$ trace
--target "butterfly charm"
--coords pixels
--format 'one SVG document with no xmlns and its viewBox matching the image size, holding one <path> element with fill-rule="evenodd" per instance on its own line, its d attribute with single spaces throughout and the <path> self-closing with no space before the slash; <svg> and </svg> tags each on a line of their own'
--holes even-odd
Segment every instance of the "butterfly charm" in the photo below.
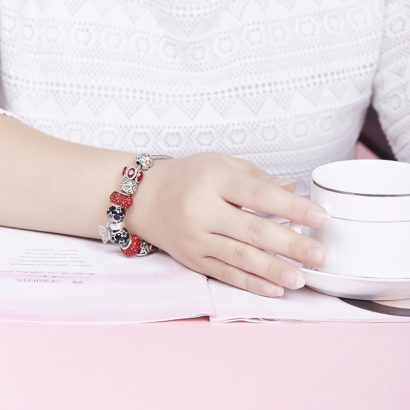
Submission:
<svg viewBox="0 0 410 410">
<path fill-rule="evenodd" d="M 99 230 L 99 233 L 104 244 L 110 241 L 112 242 L 111 230 L 110 229 L 108 224 L 105 226 L 98 226 Z"/>
</svg>

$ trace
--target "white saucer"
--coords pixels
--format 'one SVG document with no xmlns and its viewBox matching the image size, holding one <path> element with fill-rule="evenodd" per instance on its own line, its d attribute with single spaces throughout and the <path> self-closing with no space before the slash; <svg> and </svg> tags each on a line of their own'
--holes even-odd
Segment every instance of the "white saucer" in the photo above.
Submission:
<svg viewBox="0 0 410 410">
<path fill-rule="evenodd" d="M 311 289 L 328 295 L 351 299 L 372 300 L 393 300 L 410 299 L 410 277 L 405 279 L 396 279 L 374 278 L 359 276 L 352 276 L 328 273 L 314 270 L 298 266 L 303 271 L 306 284 Z"/>
</svg>

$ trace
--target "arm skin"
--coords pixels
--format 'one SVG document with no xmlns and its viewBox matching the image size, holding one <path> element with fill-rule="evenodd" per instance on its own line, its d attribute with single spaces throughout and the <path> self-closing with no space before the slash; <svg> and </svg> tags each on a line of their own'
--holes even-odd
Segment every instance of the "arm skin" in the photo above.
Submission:
<svg viewBox="0 0 410 410">
<path fill-rule="evenodd" d="M 110 204 L 109 197 L 112 191 L 119 189 L 122 177 L 121 172 L 125 165 L 135 165 L 135 153 L 114 150 L 89 146 L 59 139 L 35 130 L 15 119 L 4 115 L 0 115 L 0 226 L 11 227 L 99 239 L 98 225 L 105 225 L 108 221 L 106 210 Z M 135 204 L 127 211 L 126 226 L 130 232 L 136 232 L 139 215 Z M 132 197 L 136 203 L 138 192 Z"/>
<path fill-rule="evenodd" d="M 134 204 L 128 209 L 125 224 L 128 230 L 163 250 L 190 269 L 254 293 L 270 297 L 282 295 L 285 287 L 295 289 L 304 285 L 302 272 L 289 262 L 274 255 L 278 254 L 308 265 L 321 266 L 328 252 L 324 245 L 312 238 L 298 233 L 251 212 L 243 212 L 242 207 L 261 213 L 280 216 L 309 227 L 322 227 L 329 219 L 325 210 L 307 198 L 296 195 L 293 188 L 289 190 L 279 185 L 280 179 L 268 173 L 251 162 L 221 153 L 202 152 L 184 158 L 159 161 L 146 173 L 133 198 Z M 136 154 L 87 146 L 55 138 L 34 130 L 16 120 L 0 115 L 0 224 L 5 226 L 99 239 L 98 225 L 106 225 L 110 193 L 118 189 L 122 177 L 121 172 L 124 166 L 134 164 Z"/>
</svg>

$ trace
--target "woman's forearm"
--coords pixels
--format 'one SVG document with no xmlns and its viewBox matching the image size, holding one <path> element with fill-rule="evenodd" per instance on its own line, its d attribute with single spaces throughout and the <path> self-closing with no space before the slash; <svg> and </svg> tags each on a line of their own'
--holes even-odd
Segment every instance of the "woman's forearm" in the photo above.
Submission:
<svg viewBox="0 0 410 410">
<path fill-rule="evenodd" d="M 292 263 L 276 256 L 277 254 L 309 266 L 322 267 L 327 253 L 326 247 L 314 238 L 303 235 L 251 212 L 243 212 L 242 207 L 264 214 L 276 215 L 309 227 L 320 228 L 330 219 L 324 209 L 309 199 L 294 194 L 295 186 L 288 188 L 280 185 L 281 180 L 248 161 L 217 152 L 204 152 L 181 158 L 158 162 L 146 172 L 133 198 L 134 203 L 127 211 L 126 228 L 159 248 L 192 270 L 264 296 L 277 296 L 283 294 L 283 287 L 296 289 L 304 285 L 302 272 Z M 110 192 L 119 189 L 122 167 L 134 164 L 135 154 L 72 143 L 43 134 L 13 119 L 0 115 L 0 225 L 99 239 L 98 225 L 106 225 Z"/>
<path fill-rule="evenodd" d="M 13 118 L 0 115 L 0 226 L 12 227 L 99 239 L 98 225 L 105 225 L 108 220 L 105 212 L 110 203 L 109 196 L 112 191 L 119 189 L 122 167 L 135 164 L 135 153 L 126 152 L 89 146 L 58 139 L 33 129 Z M 133 221 L 127 218 L 128 227 Z"/>
</svg>

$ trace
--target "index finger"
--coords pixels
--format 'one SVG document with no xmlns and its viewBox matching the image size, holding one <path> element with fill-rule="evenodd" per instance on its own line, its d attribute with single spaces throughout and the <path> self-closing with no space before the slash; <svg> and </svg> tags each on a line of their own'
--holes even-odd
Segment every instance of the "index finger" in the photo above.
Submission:
<svg viewBox="0 0 410 410">
<path fill-rule="evenodd" d="M 256 211 L 284 217 L 290 220 L 300 224 L 312 227 L 321 227 L 325 225 L 330 218 L 325 209 L 308 198 L 303 197 L 287 190 L 271 182 L 269 176 L 265 177 L 257 177 L 244 173 L 232 172 L 228 177 L 220 193 L 225 200 L 236 205 L 252 209 Z M 273 182 L 275 177 L 271 176 Z"/>
</svg>

